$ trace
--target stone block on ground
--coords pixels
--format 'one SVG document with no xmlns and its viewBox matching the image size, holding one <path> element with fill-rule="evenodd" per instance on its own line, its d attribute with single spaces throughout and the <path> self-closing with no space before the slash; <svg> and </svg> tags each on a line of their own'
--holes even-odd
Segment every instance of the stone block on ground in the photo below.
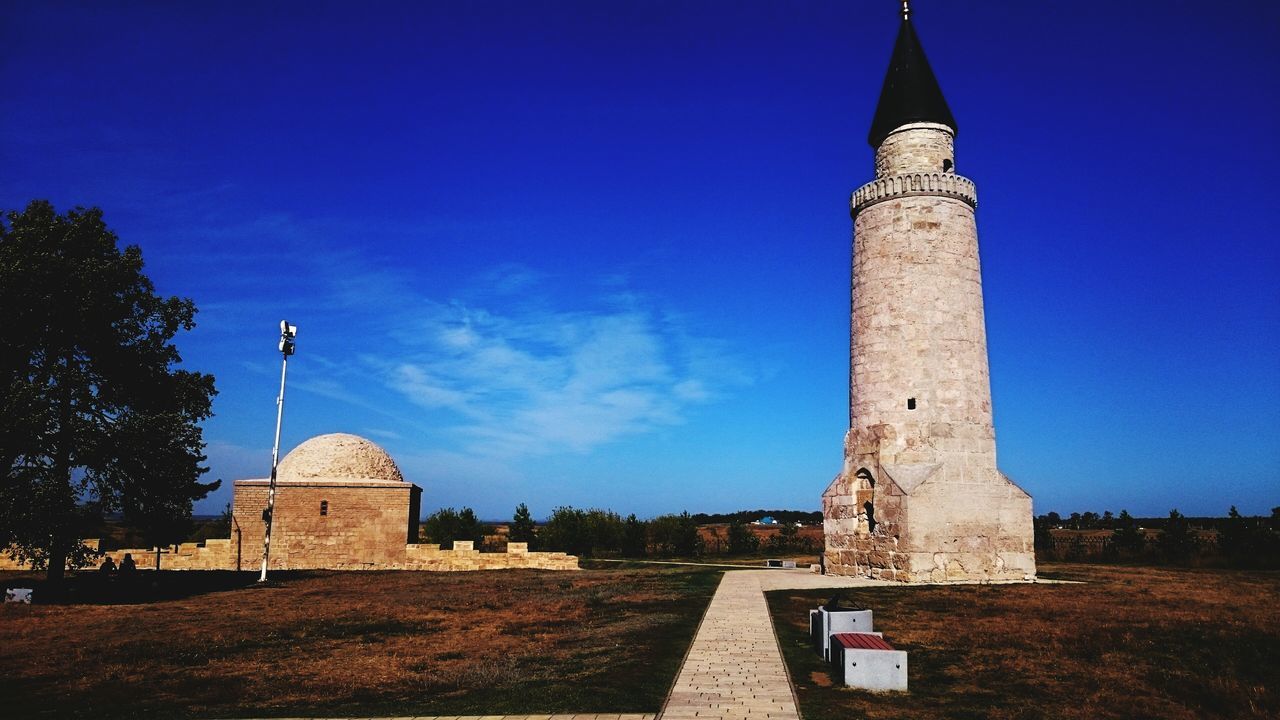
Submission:
<svg viewBox="0 0 1280 720">
<path fill-rule="evenodd" d="M 832 636 L 832 662 L 837 665 L 844 684 L 849 687 L 877 691 L 908 691 L 908 664 L 906 651 L 896 650 L 877 633 L 837 633 Z"/>
</svg>

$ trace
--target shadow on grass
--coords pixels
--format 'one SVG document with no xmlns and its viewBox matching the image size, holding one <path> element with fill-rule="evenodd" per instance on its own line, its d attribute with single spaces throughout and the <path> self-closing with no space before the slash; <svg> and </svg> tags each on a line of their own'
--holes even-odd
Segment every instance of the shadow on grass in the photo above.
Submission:
<svg viewBox="0 0 1280 720">
<path fill-rule="evenodd" d="M 514 570 L 452 573 L 406 572 L 326 572 L 272 573 L 273 582 L 258 586 L 255 573 L 190 573 L 169 583 L 161 574 L 145 602 L 110 604 L 107 598 L 67 605 L 4 606 L 0 611 L 1 715 L 74 718 L 204 717 L 337 717 L 657 712 L 722 573 L 703 568 L 669 567 L 614 568 L 573 572 Z"/>
<path fill-rule="evenodd" d="M 33 589 L 33 605 L 107 605 L 156 603 L 195 597 L 213 593 L 241 590 L 257 585 L 259 571 L 160 571 L 144 570 L 131 575 L 103 575 L 95 571 L 81 571 L 70 574 L 57 584 L 48 583 L 42 574 L 27 572 L 0 572 L 0 582 L 7 588 L 20 587 Z M 315 571 L 273 571 L 262 588 L 314 577 Z"/>
</svg>

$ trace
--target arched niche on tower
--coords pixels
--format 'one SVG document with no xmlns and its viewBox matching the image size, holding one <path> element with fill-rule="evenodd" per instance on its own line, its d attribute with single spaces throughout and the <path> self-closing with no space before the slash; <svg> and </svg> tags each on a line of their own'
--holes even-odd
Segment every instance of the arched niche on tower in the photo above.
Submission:
<svg viewBox="0 0 1280 720">
<path fill-rule="evenodd" d="M 876 527 L 875 510 L 875 489 L 876 481 L 874 473 L 866 467 L 859 467 L 854 474 L 851 490 L 854 497 L 854 506 L 857 510 L 857 534 L 864 535 L 873 533 Z"/>
</svg>

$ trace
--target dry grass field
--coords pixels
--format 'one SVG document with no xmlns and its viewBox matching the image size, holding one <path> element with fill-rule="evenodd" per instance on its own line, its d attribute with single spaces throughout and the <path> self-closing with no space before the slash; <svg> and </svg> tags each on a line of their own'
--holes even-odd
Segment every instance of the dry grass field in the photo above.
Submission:
<svg viewBox="0 0 1280 720">
<path fill-rule="evenodd" d="M 185 717 L 433 715 L 657 711 L 721 574 L 699 568 L 604 564 L 576 573 L 526 571 L 470 573 L 278 573 L 267 587 L 256 586 L 254 573 L 142 573 L 133 587 L 103 587 L 92 574 L 81 574 L 67 604 L 0 607 L 0 715 L 7 717 Z M 881 696 L 833 686 L 831 673 L 808 648 L 806 611 L 826 599 L 831 591 L 778 591 L 768 596 L 806 720 L 883 718 L 1267 718 L 1280 716 L 1279 573 L 1045 564 L 1043 574 L 1085 584 L 876 588 L 856 591 L 854 596 L 876 610 L 876 626 L 911 656 L 911 693 Z M 28 584 L 29 576 L 0 572 L 5 585 Z"/>
<path fill-rule="evenodd" d="M 458 573 L 369 572 L 365 573 L 300 572 L 276 573 L 268 587 L 255 586 L 256 573 L 140 573 L 136 588 L 95 588 L 93 574 L 80 574 L 71 604 L 0 607 L 0 695 L 4 717 L 203 717 L 546 713 L 559 712 L 657 712 L 720 575 L 715 571 L 668 567 L 565 572 L 517 571 Z M 0 579 L 12 587 L 22 576 L 5 572 Z"/>
<path fill-rule="evenodd" d="M 1280 716 L 1280 573 L 1087 565 L 1043 564 L 1042 576 L 1087 581 L 1083 584 L 880 588 L 854 591 L 852 596 L 875 611 L 874 625 L 898 648 L 910 651 L 910 694 L 879 695 L 835 686 L 826 665 L 809 648 L 806 612 L 827 598 L 830 592 L 780 591 L 768 595 L 776 626 L 806 720 L 985 718 L 1125 718 L 1274 718 Z"/>
</svg>

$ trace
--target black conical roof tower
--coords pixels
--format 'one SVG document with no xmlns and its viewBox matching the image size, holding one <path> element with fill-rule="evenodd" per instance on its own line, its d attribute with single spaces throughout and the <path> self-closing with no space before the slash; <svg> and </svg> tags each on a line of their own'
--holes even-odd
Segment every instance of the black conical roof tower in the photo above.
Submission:
<svg viewBox="0 0 1280 720">
<path fill-rule="evenodd" d="M 868 138 L 872 148 L 876 147 L 897 127 L 914 122 L 933 122 L 949 126 L 953 131 L 957 130 L 957 125 L 925 56 L 922 46 L 910 20 L 909 12 L 904 7 L 903 18 Z"/>
</svg>

